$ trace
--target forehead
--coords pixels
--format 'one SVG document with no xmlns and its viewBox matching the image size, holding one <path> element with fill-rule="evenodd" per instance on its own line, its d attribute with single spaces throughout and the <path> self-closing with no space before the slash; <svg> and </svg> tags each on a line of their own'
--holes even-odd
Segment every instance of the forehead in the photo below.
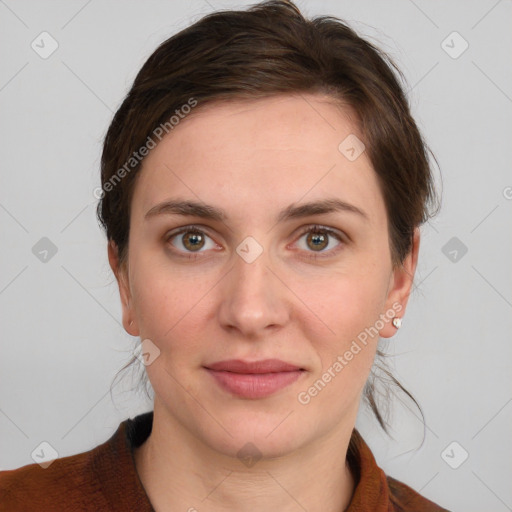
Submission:
<svg viewBox="0 0 512 512">
<path fill-rule="evenodd" d="M 350 137 L 362 139 L 353 112 L 336 104 L 328 97 L 316 95 L 300 95 L 269 98 L 247 101 L 233 101 L 199 106 L 179 123 L 150 153 L 144 161 L 134 195 L 134 214 L 143 214 L 156 203 L 175 196 L 186 197 L 217 204 L 229 212 L 230 207 L 247 211 L 285 207 L 294 201 L 319 199 L 327 195 L 339 195 L 342 199 L 382 213 L 384 206 L 376 176 L 365 153 L 351 161 L 339 146 Z"/>
</svg>

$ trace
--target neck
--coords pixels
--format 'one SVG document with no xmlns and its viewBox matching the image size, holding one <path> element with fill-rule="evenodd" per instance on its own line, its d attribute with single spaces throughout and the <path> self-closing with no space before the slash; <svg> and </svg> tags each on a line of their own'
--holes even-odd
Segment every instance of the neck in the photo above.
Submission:
<svg viewBox="0 0 512 512">
<path fill-rule="evenodd" d="M 235 510 L 240 512 L 278 510 L 285 512 L 302 509 L 311 512 L 334 510 L 342 511 L 348 507 L 355 487 L 355 480 L 345 460 L 353 425 L 340 431 L 333 432 L 286 455 L 273 458 L 263 458 L 246 468 L 238 458 L 225 455 L 207 446 L 180 425 L 171 421 L 159 408 L 155 407 L 152 433 L 140 447 L 134 449 L 134 456 L 137 472 L 154 509 L 159 511 L 220 512 Z"/>
</svg>

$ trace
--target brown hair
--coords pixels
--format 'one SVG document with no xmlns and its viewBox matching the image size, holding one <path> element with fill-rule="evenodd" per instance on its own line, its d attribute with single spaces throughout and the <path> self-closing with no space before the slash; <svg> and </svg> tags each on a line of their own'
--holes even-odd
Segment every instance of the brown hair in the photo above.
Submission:
<svg viewBox="0 0 512 512">
<path fill-rule="evenodd" d="M 279 94 L 325 93 L 341 106 L 348 105 L 355 113 L 368 156 L 377 175 L 387 210 L 393 265 L 400 265 L 411 249 L 414 229 L 429 218 L 436 199 L 433 177 L 428 162 L 428 149 L 410 113 L 408 101 L 399 81 L 405 78 L 387 55 L 359 36 L 339 18 L 323 16 L 308 20 L 291 1 L 273 0 L 257 4 L 245 11 L 221 11 L 210 14 L 163 42 L 146 61 L 113 119 L 105 138 L 101 163 L 102 196 L 97 207 L 98 218 L 108 237 L 117 247 L 121 265 L 127 260 L 131 200 L 141 161 L 139 150 L 153 141 L 156 128 L 163 126 L 172 129 L 169 119 L 192 100 L 200 106 L 220 101 L 264 98 Z M 382 427 L 386 430 L 385 422 L 376 404 L 372 374 L 365 388 L 365 396 Z M 388 371 L 384 370 L 390 379 L 401 387 Z M 134 358 L 125 368 L 138 359 Z"/>
</svg>

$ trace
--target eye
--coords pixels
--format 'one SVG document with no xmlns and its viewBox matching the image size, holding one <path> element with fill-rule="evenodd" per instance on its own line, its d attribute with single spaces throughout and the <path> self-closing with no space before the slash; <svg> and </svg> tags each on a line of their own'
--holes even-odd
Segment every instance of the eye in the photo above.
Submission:
<svg viewBox="0 0 512 512">
<path fill-rule="evenodd" d="M 188 226 L 181 228 L 177 231 L 171 233 L 166 237 L 166 241 L 168 242 L 180 252 L 189 253 L 196 253 L 205 252 L 201 249 L 209 250 L 207 249 L 214 249 L 217 245 L 203 230 L 195 226 Z"/>
<path fill-rule="evenodd" d="M 333 229 L 318 225 L 314 225 L 304 228 L 298 241 L 299 248 L 304 251 L 310 253 L 307 257 L 312 259 L 332 256 L 340 250 L 344 244 L 343 236 Z M 183 227 L 173 232 L 169 233 L 166 237 L 166 242 L 173 246 L 173 251 L 184 257 L 190 258 L 194 258 L 198 255 L 210 249 L 214 249 L 219 247 L 205 231 L 198 226 L 191 225 Z M 332 240 L 334 239 L 339 243 L 333 245 Z"/>
<path fill-rule="evenodd" d="M 329 256 L 338 252 L 343 244 L 343 236 L 332 229 L 321 226 L 315 225 L 306 227 L 302 232 L 298 242 L 305 238 L 304 243 L 299 243 L 299 248 L 307 252 L 318 253 L 330 253 L 325 256 Z M 314 258 L 320 257 L 324 257 L 324 255 L 312 254 L 307 256 Z M 333 245 L 332 241 L 334 238 L 339 243 Z"/>
</svg>

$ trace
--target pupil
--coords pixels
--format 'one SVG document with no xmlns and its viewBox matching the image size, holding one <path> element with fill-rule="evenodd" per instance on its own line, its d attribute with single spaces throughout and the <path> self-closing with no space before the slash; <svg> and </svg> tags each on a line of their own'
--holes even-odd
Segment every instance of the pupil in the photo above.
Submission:
<svg viewBox="0 0 512 512">
<path fill-rule="evenodd" d="M 186 237 L 185 238 L 185 245 L 187 246 L 191 246 L 188 248 L 200 248 L 201 244 L 202 238 L 201 234 L 194 233 L 196 234 L 190 234 Z"/>
<path fill-rule="evenodd" d="M 314 245 L 314 246 L 318 247 L 323 248 L 322 245 L 325 246 L 326 237 L 322 234 L 315 233 L 310 236 L 310 241 L 312 241 Z"/>
</svg>

